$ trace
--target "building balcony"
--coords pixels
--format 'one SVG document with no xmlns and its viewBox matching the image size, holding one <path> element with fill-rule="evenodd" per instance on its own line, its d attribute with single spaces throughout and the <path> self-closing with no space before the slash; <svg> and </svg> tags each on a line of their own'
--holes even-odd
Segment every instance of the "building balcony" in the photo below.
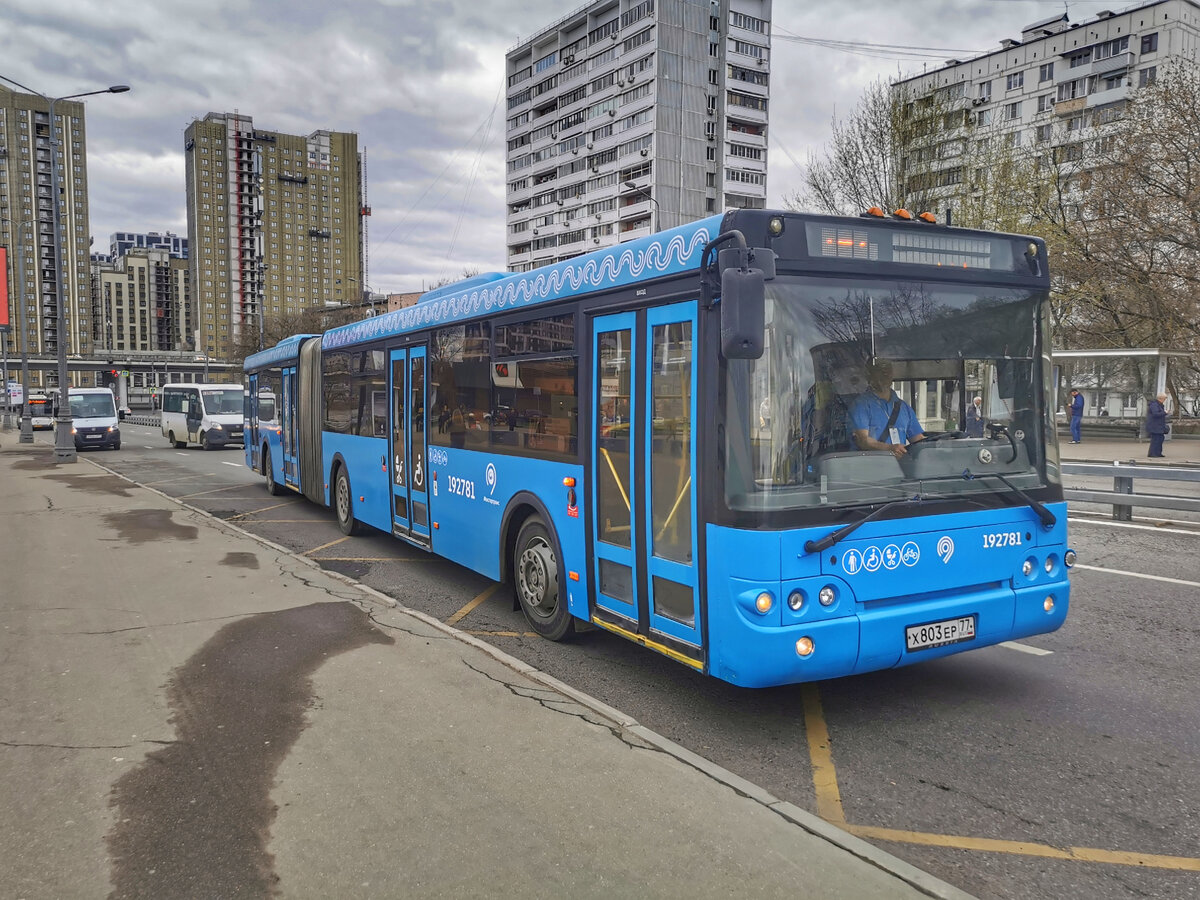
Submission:
<svg viewBox="0 0 1200 900">
<path fill-rule="evenodd" d="M 1089 95 L 1086 99 L 1086 105 L 1089 107 L 1097 107 L 1126 100 L 1132 88 L 1123 82 L 1120 86 L 1109 90 L 1097 92 Z"/>
<path fill-rule="evenodd" d="M 1080 112 L 1084 110 L 1088 104 L 1088 97 L 1085 96 L 1057 102 L 1054 108 L 1054 114 L 1059 117 L 1066 117 Z"/>
</svg>

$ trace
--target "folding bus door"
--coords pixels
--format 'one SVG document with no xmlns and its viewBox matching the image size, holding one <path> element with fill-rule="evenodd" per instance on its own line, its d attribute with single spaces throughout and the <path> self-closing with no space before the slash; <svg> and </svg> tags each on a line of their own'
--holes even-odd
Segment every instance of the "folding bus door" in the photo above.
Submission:
<svg viewBox="0 0 1200 900">
<path fill-rule="evenodd" d="M 391 427 L 389 432 L 390 472 L 392 503 L 393 534 L 424 546 L 430 545 L 427 475 L 426 408 L 427 355 L 425 347 L 389 351 L 389 388 L 391 395 Z"/>
<path fill-rule="evenodd" d="M 284 478 L 286 483 L 295 487 L 299 487 L 298 444 L 298 434 L 296 418 L 297 400 L 297 370 L 295 366 L 282 369 L 281 447 L 282 451 Z"/>
<path fill-rule="evenodd" d="M 696 303 L 689 302 L 596 318 L 593 322 L 593 398 L 592 504 L 595 541 L 594 570 L 598 623 L 614 630 L 636 630 L 637 635 L 698 668 L 702 664 L 695 489 L 696 372 L 692 350 L 696 324 Z"/>
</svg>

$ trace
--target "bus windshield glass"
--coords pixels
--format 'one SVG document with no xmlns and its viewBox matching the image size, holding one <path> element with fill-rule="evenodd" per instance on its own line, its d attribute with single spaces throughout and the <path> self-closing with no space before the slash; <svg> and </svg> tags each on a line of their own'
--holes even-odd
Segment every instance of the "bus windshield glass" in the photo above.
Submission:
<svg viewBox="0 0 1200 900">
<path fill-rule="evenodd" d="M 97 394 L 70 395 L 70 410 L 73 418 L 115 418 L 116 414 L 113 395 Z"/>
<path fill-rule="evenodd" d="M 243 411 L 243 388 L 235 387 L 216 389 L 203 389 L 202 394 L 202 399 L 206 412 L 210 415 L 240 415 Z"/>
<path fill-rule="evenodd" d="M 728 360 L 725 389 L 725 502 L 733 511 L 763 511 L 873 504 L 917 496 L 944 499 L 958 496 L 985 503 L 998 492 L 1035 489 L 1057 480 L 1057 448 L 1048 398 L 1050 362 L 1044 358 L 1045 293 L 1018 288 L 824 277 L 780 277 L 767 283 L 765 351 L 759 360 Z"/>
</svg>

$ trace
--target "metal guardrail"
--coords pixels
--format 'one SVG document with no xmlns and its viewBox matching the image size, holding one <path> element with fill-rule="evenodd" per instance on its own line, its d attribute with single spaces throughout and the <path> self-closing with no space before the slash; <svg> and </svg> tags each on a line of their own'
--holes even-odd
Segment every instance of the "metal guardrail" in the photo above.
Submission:
<svg viewBox="0 0 1200 900">
<path fill-rule="evenodd" d="M 1186 482 L 1200 484 L 1200 468 L 1172 466 L 1140 465 L 1130 462 L 1115 461 L 1111 464 L 1091 463 L 1062 463 L 1061 470 L 1064 474 L 1113 478 L 1113 491 L 1064 488 L 1064 497 L 1069 501 L 1113 504 L 1113 519 L 1124 521 L 1131 521 L 1133 506 L 1200 512 L 1200 497 L 1167 496 L 1162 494 L 1134 493 L 1133 484 L 1135 478 L 1146 480 Z"/>
</svg>

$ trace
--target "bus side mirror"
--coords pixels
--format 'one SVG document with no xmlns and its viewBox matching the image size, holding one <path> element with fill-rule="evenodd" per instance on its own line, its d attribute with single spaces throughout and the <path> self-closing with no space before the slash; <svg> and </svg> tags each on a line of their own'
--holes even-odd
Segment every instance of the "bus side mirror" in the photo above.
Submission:
<svg viewBox="0 0 1200 900">
<path fill-rule="evenodd" d="M 764 351 L 765 321 L 765 281 L 775 277 L 775 257 L 773 251 L 756 248 L 748 251 L 749 265 L 745 263 L 744 251 L 732 248 L 720 251 L 718 258 L 721 271 L 721 294 L 720 309 L 722 354 L 728 359 L 760 359 Z"/>
</svg>

